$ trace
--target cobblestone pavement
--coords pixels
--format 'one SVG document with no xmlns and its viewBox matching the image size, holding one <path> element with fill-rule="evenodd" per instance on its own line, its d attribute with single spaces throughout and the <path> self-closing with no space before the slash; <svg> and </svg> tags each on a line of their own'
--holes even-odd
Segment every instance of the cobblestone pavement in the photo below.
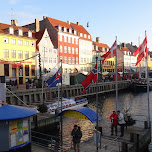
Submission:
<svg viewBox="0 0 152 152">
<path fill-rule="evenodd" d="M 51 152 L 51 151 L 45 148 L 38 145 L 32 144 L 32 152 Z"/>
</svg>

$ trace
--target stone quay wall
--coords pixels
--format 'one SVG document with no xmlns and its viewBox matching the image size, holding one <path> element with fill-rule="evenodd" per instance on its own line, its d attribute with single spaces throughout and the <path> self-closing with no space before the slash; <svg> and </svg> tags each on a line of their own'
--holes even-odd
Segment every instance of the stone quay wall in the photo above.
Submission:
<svg viewBox="0 0 152 152">
<path fill-rule="evenodd" d="M 6 94 L 6 100 L 8 104 L 17 105 L 22 105 L 23 103 L 18 99 L 16 98 L 18 97 L 22 100 L 28 105 L 36 105 L 41 103 L 42 101 L 42 90 L 41 88 L 37 88 L 35 89 L 29 89 L 12 91 L 17 97 L 14 96 L 11 92 L 7 91 Z M 96 94 L 96 84 L 92 84 L 86 94 L 82 94 L 83 88 L 81 84 L 79 84 L 77 85 L 63 86 L 62 89 L 63 97 L 82 97 L 91 96 Z M 43 101 L 45 101 L 47 103 L 51 103 L 55 101 L 54 99 L 57 97 L 58 97 L 58 87 L 53 87 L 55 88 L 47 89 L 49 88 L 44 88 Z M 103 83 L 98 83 L 98 93 L 101 94 L 110 92 L 115 91 L 116 85 L 116 83 L 114 82 L 101 82 Z M 118 84 L 118 90 L 125 89 L 127 89 L 129 86 L 130 88 L 130 81 L 119 81 Z M 61 92 L 61 86 L 60 88 L 60 94 Z"/>
</svg>

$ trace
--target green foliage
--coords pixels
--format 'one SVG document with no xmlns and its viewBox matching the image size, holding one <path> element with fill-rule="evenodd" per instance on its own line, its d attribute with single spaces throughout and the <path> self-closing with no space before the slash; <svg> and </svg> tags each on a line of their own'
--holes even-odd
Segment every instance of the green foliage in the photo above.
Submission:
<svg viewBox="0 0 152 152">
<path fill-rule="evenodd" d="M 133 119 L 131 115 L 130 113 L 129 115 L 129 110 L 131 109 L 127 109 L 125 110 L 124 119 L 126 123 L 126 126 L 131 126 L 135 124 L 136 122 L 137 121 Z"/>
<path fill-rule="evenodd" d="M 42 104 L 38 106 L 38 111 L 40 111 L 40 113 L 46 113 L 48 109 L 47 105 L 46 104 Z"/>
</svg>

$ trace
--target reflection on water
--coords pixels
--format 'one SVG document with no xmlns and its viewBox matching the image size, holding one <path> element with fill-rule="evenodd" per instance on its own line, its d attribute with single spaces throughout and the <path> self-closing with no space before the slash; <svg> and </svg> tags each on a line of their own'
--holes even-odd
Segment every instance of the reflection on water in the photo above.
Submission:
<svg viewBox="0 0 152 152">
<path fill-rule="evenodd" d="M 131 92 L 119 92 L 118 99 L 118 109 L 123 112 L 124 112 L 124 109 L 129 109 L 129 113 L 131 113 L 135 118 L 135 115 L 145 115 L 142 117 L 137 118 L 139 119 L 146 119 L 148 114 L 148 110 L 147 93 L 140 93 L 136 94 Z M 89 138 L 93 136 L 93 130 L 95 126 L 95 124 L 93 124 L 89 121 L 84 120 L 80 120 L 72 118 L 68 118 L 64 117 L 63 120 L 63 142 L 66 147 L 70 147 L 71 145 L 71 141 L 72 139 L 70 134 L 73 128 L 74 124 L 76 124 L 80 126 L 83 134 L 82 139 L 82 141 L 88 140 Z M 100 125 L 104 128 L 103 129 L 110 126 L 110 122 L 109 117 L 113 110 L 115 110 L 115 94 L 109 94 L 111 95 L 99 96 L 99 112 L 100 116 L 104 119 L 98 124 Z M 89 101 L 88 107 L 95 111 L 96 111 L 96 105 L 95 98 L 90 98 Z M 152 97 L 152 92 L 150 92 L 150 96 L 149 99 L 151 99 Z M 137 125 L 141 124 L 139 123 L 137 122 Z M 152 106 L 151 102 L 150 105 Z M 108 122 L 107 120 L 108 118 Z"/>
</svg>

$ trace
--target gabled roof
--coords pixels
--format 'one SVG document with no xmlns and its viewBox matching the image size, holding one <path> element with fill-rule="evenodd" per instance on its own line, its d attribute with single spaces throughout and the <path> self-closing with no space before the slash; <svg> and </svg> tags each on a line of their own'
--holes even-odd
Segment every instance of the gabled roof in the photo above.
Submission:
<svg viewBox="0 0 152 152">
<path fill-rule="evenodd" d="M 87 36 L 87 38 L 84 38 L 84 35 L 83 37 L 79 37 L 86 40 L 92 41 L 91 36 L 85 28 L 81 25 L 75 24 L 76 23 L 71 23 L 71 26 L 78 32 L 78 36 L 80 36 L 80 33 L 86 34 Z M 89 40 L 88 35 L 90 35 L 90 39 Z"/>
<path fill-rule="evenodd" d="M 98 46 L 98 48 L 105 47 L 103 48 L 108 48 L 110 47 L 106 44 L 93 41 L 94 44 Z"/>
<path fill-rule="evenodd" d="M 71 25 L 66 22 L 55 19 L 48 17 L 47 18 L 51 24 L 55 27 L 57 26 L 66 27 L 68 29 L 72 29 Z"/>
<path fill-rule="evenodd" d="M 10 35 L 13 35 L 22 37 L 26 37 L 30 38 L 27 36 L 27 33 L 29 30 L 30 29 L 26 28 L 19 26 L 12 25 L 1 23 L 0 24 L 0 33 L 7 34 L 9 34 L 9 33 L 9 29 L 8 31 L 9 27 L 13 27 L 14 31 L 14 34 L 10 34 Z M 17 33 L 18 29 L 22 29 L 23 31 L 23 36 L 18 35 Z M 35 37 L 32 33 L 32 38 L 36 38 Z"/>
<path fill-rule="evenodd" d="M 122 47 L 121 46 L 120 51 L 132 52 L 126 47 Z"/>
<path fill-rule="evenodd" d="M 43 30 L 35 33 L 36 40 L 37 38 L 36 44 L 38 44 L 42 38 L 44 33 L 45 29 Z"/>
</svg>

